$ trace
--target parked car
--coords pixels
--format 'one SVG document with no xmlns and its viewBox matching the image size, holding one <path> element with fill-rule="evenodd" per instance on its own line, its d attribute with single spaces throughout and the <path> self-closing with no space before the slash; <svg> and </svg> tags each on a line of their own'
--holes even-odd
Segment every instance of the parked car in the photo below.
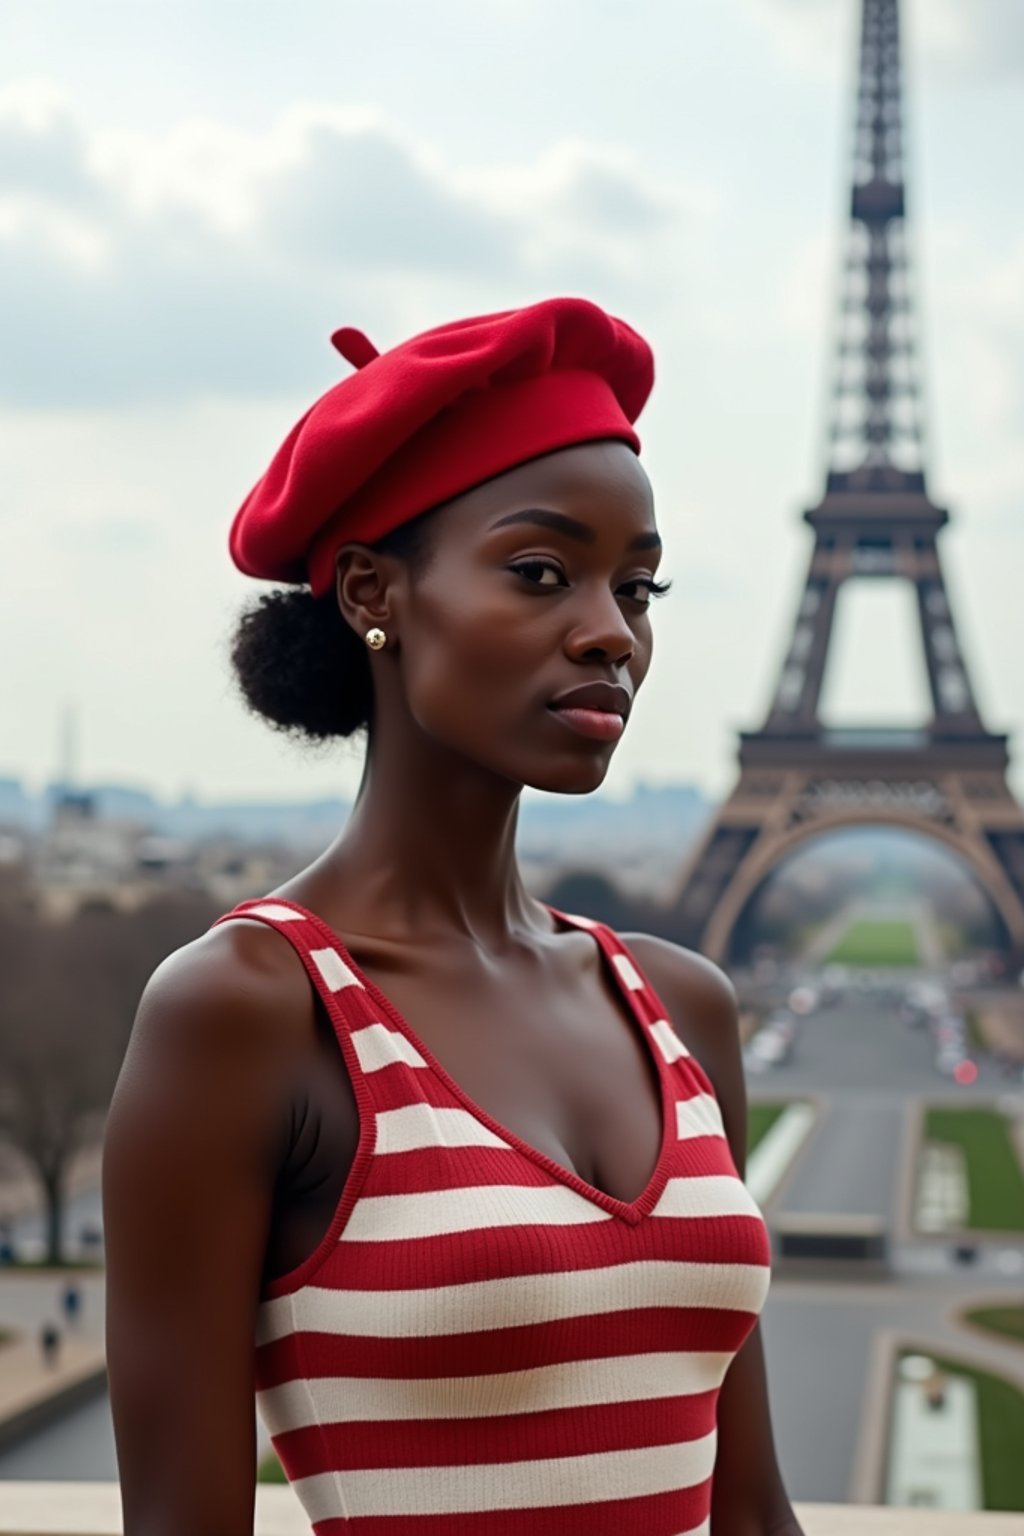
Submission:
<svg viewBox="0 0 1024 1536">
<path fill-rule="evenodd" d="M 797 1020 L 785 1010 L 779 1010 L 772 1014 L 761 1028 L 748 1043 L 744 1051 L 744 1064 L 752 1072 L 760 1072 L 782 1064 L 791 1057 L 798 1030 Z"/>
<path fill-rule="evenodd" d="M 935 1056 L 935 1066 L 940 1073 L 951 1076 L 966 1058 L 965 1054 L 959 1045 L 951 1043 L 940 1047 Z"/>
</svg>

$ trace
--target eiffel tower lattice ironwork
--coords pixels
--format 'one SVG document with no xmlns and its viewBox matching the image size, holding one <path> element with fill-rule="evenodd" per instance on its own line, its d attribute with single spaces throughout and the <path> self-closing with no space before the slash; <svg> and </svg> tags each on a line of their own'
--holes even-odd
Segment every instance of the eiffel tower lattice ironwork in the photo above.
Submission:
<svg viewBox="0 0 1024 1536">
<path fill-rule="evenodd" d="M 1007 785 L 1008 737 L 987 732 L 982 723 L 953 620 L 936 539 L 949 517 L 927 493 L 908 251 L 902 131 L 901 54 L 899 0 L 862 0 L 853 183 L 845 258 L 825 493 L 819 504 L 803 515 L 816 536 L 792 637 L 765 723 L 759 731 L 740 733 L 740 779 L 695 847 L 671 905 L 674 936 L 721 963 L 740 917 L 771 871 L 802 842 L 831 828 L 882 823 L 923 831 L 957 852 L 987 891 L 1004 925 L 1007 947 L 1024 957 L 1024 814 Z M 838 594 L 847 580 L 901 578 L 915 588 L 933 715 L 923 730 L 830 729 L 820 721 L 819 706 Z"/>
</svg>

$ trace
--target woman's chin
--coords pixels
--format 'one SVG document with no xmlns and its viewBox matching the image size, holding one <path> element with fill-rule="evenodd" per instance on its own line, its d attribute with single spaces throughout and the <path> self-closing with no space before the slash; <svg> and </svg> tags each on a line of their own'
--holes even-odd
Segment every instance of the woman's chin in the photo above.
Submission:
<svg viewBox="0 0 1024 1536">
<path fill-rule="evenodd" d="M 587 794 L 600 787 L 606 777 L 610 763 L 610 756 L 595 756 L 590 761 L 552 766 L 548 771 L 540 771 L 525 781 L 529 787 L 550 793 L 574 795 Z"/>
</svg>

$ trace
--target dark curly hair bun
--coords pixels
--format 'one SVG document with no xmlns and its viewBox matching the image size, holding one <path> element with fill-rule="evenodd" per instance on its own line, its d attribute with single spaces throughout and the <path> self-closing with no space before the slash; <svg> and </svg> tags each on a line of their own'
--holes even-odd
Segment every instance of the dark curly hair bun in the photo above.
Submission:
<svg viewBox="0 0 1024 1536">
<path fill-rule="evenodd" d="M 342 616 L 334 593 L 315 599 L 308 588 L 291 588 L 263 594 L 241 614 L 231 644 L 230 657 L 239 689 L 247 707 L 280 731 L 307 741 L 325 741 L 337 737 L 347 737 L 368 724 L 373 699 L 367 648 Z"/>
<path fill-rule="evenodd" d="M 342 616 L 334 590 L 315 598 L 308 586 L 292 586 L 263 593 L 241 613 L 228 646 L 235 684 L 247 709 L 281 732 L 306 745 L 328 745 L 335 738 L 348 738 L 372 722 L 373 690 L 367 645 Z M 430 509 L 374 543 L 371 548 L 403 558 L 416 575 L 427 567 L 432 552 L 429 531 L 436 509 Z"/>
</svg>

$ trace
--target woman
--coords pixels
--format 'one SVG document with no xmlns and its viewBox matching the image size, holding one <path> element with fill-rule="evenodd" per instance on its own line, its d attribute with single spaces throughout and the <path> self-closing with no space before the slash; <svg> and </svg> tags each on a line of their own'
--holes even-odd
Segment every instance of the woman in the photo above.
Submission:
<svg viewBox="0 0 1024 1536">
<path fill-rule="evenodd" d="M 247 704 L 278 728 L 328 742 L 366 727 L 368 749 L 357 803 L 335 843 L 291 881 L 237 908 L 160 965 L 146 986 L 108 1120 L 104 1158 L 109 1374 L 127 1536 L 249 1536 L 254 1498 L 253 1395 L 317 1535 L 586 1536 L 800 1536 L 775 1463 L 757 1318 L 769 1283 L 765 1222 L 744 1187 L 745 1113 L 734 990 L 722 972 L 695 952 L 555 911 L 527 893 L 514 857 L 516 814 L 522 785 L 578 795 L 599 787 L 651 659 L 650 616 L 660 545 L 634 424 L 654 380 L 648 345 L 627 326 L 582 299 L 558 299 L 429 331 L 382 355 L 351 329 L 333 339 L 357 371 L 322 397 L 293 429 L 231 526 L 231 556 L 247 574 L 293 584 L 242 617 L 231 655 Z"/>
</svg>

